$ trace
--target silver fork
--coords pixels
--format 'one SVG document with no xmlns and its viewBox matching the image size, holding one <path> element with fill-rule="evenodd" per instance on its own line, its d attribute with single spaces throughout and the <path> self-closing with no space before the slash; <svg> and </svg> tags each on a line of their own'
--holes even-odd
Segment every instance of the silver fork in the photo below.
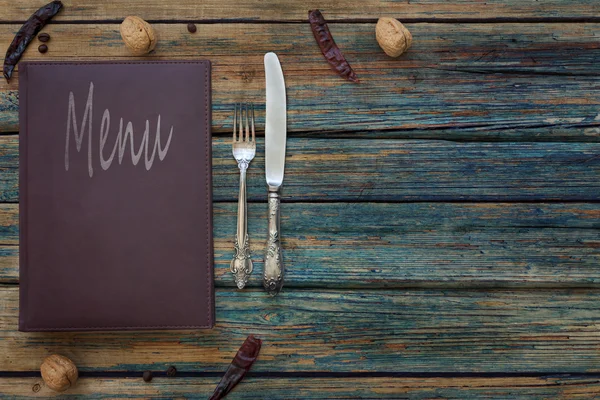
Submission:
<svg viewBox="0 0 600 400">
<path fill-rule="evenodd" d="M 253 269 L 253 265 L 250 256 L 251 252 L 249 246 L 247 230 L 246 174 L 249 164 L 255 156 L 256 148 L 254 122 L 254 109 L 253 104 L 241 104 L 235 106 L 233 128 L 233 140 L 232 149 L 233 155 L 237 162 L 240 173 L 237 225 L 237 233 L 235 239 L 235 253 L 231 262 L 230 269 L 235 278 L 236 284 L 239 289 L 243 289 Z M 236 125 L 239 125 L 238 135 L 236 139 Z M 245 119 L 245 133 L 243 124 Z"/>
</svg>

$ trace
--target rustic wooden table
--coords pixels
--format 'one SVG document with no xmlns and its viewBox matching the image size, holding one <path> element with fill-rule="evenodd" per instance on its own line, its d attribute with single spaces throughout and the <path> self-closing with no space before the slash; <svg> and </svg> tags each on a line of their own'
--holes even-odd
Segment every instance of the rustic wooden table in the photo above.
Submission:
<svg viewBox="0 0 600 400">
<path fill-rule="evenodd" d="M 159 35 L 158 48 L 148 59 L 210 59 L 213 63 L 214 230 L 217 325 L 212 331 L 113 333 L 18 333 L 18 79 L 0 82 L 0 329 L 0 393 L 18 398 L 50 396 L 38 374 L 40 362 L 47 354 L 60 353 L 74 359 L 82 373 L 78 385 L 65 394 L 94 397 L 208 397 L 245 337 L 253 332 L 265 340 L 258 363 L 230 398 L 400 398 L 425 399 L 600 398 L 600 3 L 596 0 L 486 0 L 338 1 L 186 0 L 66 1 L 64 10 L 44 31 L 51 34 L 48 54 L 39 54 L 36 42 L 26 51 L 25 60 L 67 60 L 132 59 L 121 41 L 118 24 L 126 15 L 138 15 L 152 22 Z M 246 100 L 258 103 L 258 126 L 264 127 L 264 52 L 279 53 L 288 86 L 289 138 L 282 212 L 287 279 L 283 294 L 270 299 L 260 287 L 266 220 L 263 143 L 249 171 L 249 230 L 256 263 L 249 290 L 237 291 L 228 270 L 233 245 L 238 177 L 229 141 L 233 103 Z M 357 86 L 334 76 L 321 55 L 307 23 L 307 9 L 321 7 L 336 40 L 363 82 Z M 412 49 L 398 60 L 386 57 L 374 39 L 374 25 L 379 16 L 392 16 L 404 21 L 415 37 Z M 0 0 L 0 55 L 4 52 L 20 25 L 43 1 Z M 145 369 L 157 372 L 151 384 L 141 381 Z M 163 372 L 173 364 L 181 373 L 170 379 Z M 186 32 L 189 20 L 198 24 L 196 34 Z"/>
</svg>

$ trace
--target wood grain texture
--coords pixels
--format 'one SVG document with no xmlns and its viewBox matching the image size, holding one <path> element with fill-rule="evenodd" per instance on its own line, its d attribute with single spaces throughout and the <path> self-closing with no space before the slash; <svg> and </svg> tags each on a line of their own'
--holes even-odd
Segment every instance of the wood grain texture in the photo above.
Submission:
<svg viewBox="0 0 600 400">
<path fill-rule="evenodd" d="M 292 378 L 273 378 L 247 377 L 228 395 L 228 399 L 242 399 L 255 400 L 259 396 L 264 399 L 336 399 L 367 398 L 424 400 L 429 399 L 462 400 L 473 398 L 484 400 L 501 400 L 523 398 L 530 400 L 592 399 L 600 395 L 600 383 L 598 377 L 568 375 L 564 376 L 498 378 L 490 377 L 479 377 L 467 378 L 457 377 L 435 378 Z M 77 396 L 89 399 L 124 398 L 174 398 L 205 399 L 212 393 L 218 382 L 219 377 L 154 378 L 151 383 L 146 383 L 140 378 L 80 378 L 76 386 L 63 393 L 60 398 L 69 398 Z M 0 378 L 0 392 L 14 400 L 55 397 L 56 393 L 47 388 L 40 378 Z"/>
<path fill-rule="evenodd" d="M 370 1 L 313 0 L 300 2 L 292 0 L 223 0 L 207 0 L 200 2 L 189 0 L 174 2 L 168 2 L 157 0 L 136 0 L 124 2 L 118 0 L 86 1 L 64 0 L 65 8 L 56 19 L 57 21 L 122 19 L 127 15 L 138 15 L 146 19 L 157 20 L 171 19 L 184 20 L 204 20 L 219 19 L 230 20 L 241 19 L 255 21 L 271 20 L 284 21 L 306 21 L 308 9 L 321 8 L 328 19 L 373 19 L 383 16 L 402 18 L 451 19 L 487 18 L 491 19 L 512 18 L 574 18 L 597 17 L 600 12 L 600 8 L 595 0 L 574 0 L 566 2 L 559 0 L 546 0 L 534 3 L 515 0 L 488 0 L 484 2 L 473 0 L 446 1 L 442 0 Z M 39 2 L 28 0 L 13 2 L 9 0 L 0 0 L 0 7 L 3 11 L 0 21 L 23 21 L 40 6 Z"/>
<path fill-rule="evenodd" d="M 515 0 L 308 1 L 215 0 L 167 2 L 155 0 L 109 0 L 101 2 L 64 0 L 65 9 L 44 31 L 52 35 L 47 55 L 38 54 L 36 42 L 26 52 L 24 60 L 132 60 L 118 34 L 118 22 L 130 13 L 151 20 L 160 37 L 156 52 L 143 60 L 209 58 L 213 63 L 213 130 L 219 137 L 214 140 L 215 258 L 217 326 L 213 331 L 45 333 L 17 333 L 18 297 L 18 204 L 0 204 L 0 372 L 22 375 L 0 378 L 0 397 L 21 398 L 46 397 L 52 394 L 31 374 L 47 354 L 62 353 L 72 358 L 84 373 L 77 388 L 66 393 L 74 398 L 207 398 L 245 337 L 252 332 L 264 339 L 263 351 L 249 376 L 230 398 L 266 398 L 549 399 L 600 398 L 600 322 L 598 317 L 600 242 L 600 65 L 597 54 L 600 31 L 600 3 L 594 0 L 524 2 Z M 250 218 L 251 245 L 258 259 L 250 290 L 234 291 L 229 273 L 238 178 L 228 144 L 232 104 L 246 99 L 258 105 L 258 127 L 264 126 L 264 78 L 262 54 L 275 50 L 281 58 L 288 90 L 290 136 L 284 193 L 283 226 L 289 280 L 281 296 L 272 300 L 259 289 L 265 219 L 264 158 L 258 157 L 250 167 L 249 182 Z M 322 8 L 335 38 L 364 83 L 352 86 L 334 75 L 321 56 L 306 21 L 309 8 Z M 386 58 L 374 39 L 374 21 L 384 15 L 405 21 L 416 39 L 410 51 L 399 59 Z M 18 202 L 18 135 L 0 136 L 0 202 Z M 42 4 L 36 2 L 0 0 L 0 55 L 4 53 L 21 22 Z M 10 84 L 0 81 L 0 132 L 18 132 L 18 71 Z M 169 379 L 160 375 L 171 364 L 189 376 Z M 149 385 L 141 380 L 141 372 L 150 369 L 160 373 Z M 186 32 L 187 20 L 199 22 L 196 35 Z M 376 373 L 379 377 L 347 377 L 354 372 Z"/>
<path fill-rule="evenodd" d="M 284 253 L 286 264 L 286 287 L 340 288 L 463 287 L 524 287 L 598 286 L 600 281 L 600 204 L 457 204 L 439 203 L 393 204 L 368 203 L 352 204 L 334 203 L 318 204 L 295 203 L 284 205 L 282 228 Z M 229 268 L 235 232 L 237 205 L 232 203 L 215 203 L 214 208 L 215 278 L 217 287 L 235 287 Z M 0 283 L 18 283 L 18 205 L 2 205 L 0 209 Z M 255 270 L 247 286 L 261 287 L 266 227 L 266 204 L 249 204 L 249 232 Z"/>
<path fill-rule="evenodd" d="M 229 132 L 233 103 L 252 99 L 258 106 L 258 125 L 263 127 L 264 93 L 263 53 L 274 50 L 279 54 L 285 74 L 288 98 L 288 125 L 291 133 L 317 132 L 332 133 L 398 132 L 406 137 L 432 136 L 431 130 L 440 130 L 435 137 L 468 139 L 497 138 L 527 140 L 567 138 L 571 140 L 600 140 L 600 63 L 596 62 L 600 24 L 407 24 L 414 36 L 414 46 L 398 60 L 387 57 L 376 43 L 373 24 L 336 24 L 331 27 L 332 33 L 362 81 L 359 85 L 346 82 L 332 72 L 319 51 L 308 24 L 221 24 L 199 25 L 197 34 L 189 34 L 184 24 L 154 24 L 159 36 L 159 44 L 153 55 L 141 59 L 188 59 L 209 58 L 213 63 L 213 128 L 215 132 Z M 133 59 L 123 44 L 116 24 L 53 25 L 44 28 L 52 37 L 49 52 L 42 56 L 33 45 L 25 53 L 24 60 L 64 60 Z M 0 80 L 0 131 L 13 132 L 18 131 L 18 72 L 9 84 Z M 4 53 L 19 25 L 0 25 L 0 53 Z"/>
<path fill-rule="evenodd" d="M 216 293 L 216 325 L 214 329 L 203 331 L 167 331 L 56 333 L 17 333 L 18 287 L 0 285 L 0 371 L 36 371 L 44 355 L 58 353 L 71 358 L 82 371 L 124 371 L 165 370 L 174 363 L 183 371 L 223 372 L 248 334 L 256 334 L 264 340 L 259 360 L 253 367 L 254 372 L 276 371 L 281 372 L 313 371 L 328 372 L 397 372 L 426 373 L 431 371 L 461 373 L 600 373 L 600 317 L 597 313 L 600 290 L 477 291 L 469 290 L 406 290 L 384 291 L 285 290 L 275 299 L 262 290 L 244 290 L 218 289 Z"/>
<path fill-rule="evenodd" d="M 346 201 L 351 202 L 382 201 L 545 201 L 551 200 L 600 201 L 600 143 L 460 143 L 444 141 L 417 141 L 354 139 L 343 140 L 294 138 L 287 141 L 286 171 L 282 194 L 283 202 L 318 201 Z M 239 174 L 231 153 L 231 138 L 213 139 L 213 200 L 218 201 L 237 201 Z M 18 135 L 0 136 L 0 202 L 18 202 Z M 250 167 L 247 180 L 248 200 L 253 201 L 264 201 L 266 197 L 264 173 L 264 140 L 257 139 L 257 155 Z M 82 152 L 75 156 L 86 157 Z"/>
</svg>

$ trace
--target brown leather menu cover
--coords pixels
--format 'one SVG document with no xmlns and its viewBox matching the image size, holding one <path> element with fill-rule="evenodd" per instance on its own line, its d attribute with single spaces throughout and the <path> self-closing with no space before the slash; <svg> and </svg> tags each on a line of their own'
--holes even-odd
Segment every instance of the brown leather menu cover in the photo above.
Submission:
<svg viewBox="0 0 600 400">
<path fill-rule="evenodd" d="M 211 328 L 214 320 L 212 223 L 210 62 L 205 61 L 182 62 L 28 63 L 20 63 L 20 302 L 19 331 L 178 329 Z"/>
</svg>

